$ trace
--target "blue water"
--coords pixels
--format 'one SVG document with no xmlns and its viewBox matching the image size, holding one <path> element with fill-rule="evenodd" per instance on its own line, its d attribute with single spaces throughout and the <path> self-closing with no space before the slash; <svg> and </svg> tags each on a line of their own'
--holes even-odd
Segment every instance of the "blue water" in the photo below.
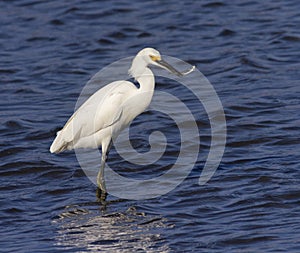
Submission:
<svg viewBox="0 0 300 253">
<path fill-rule="evenodd" d="M 257 1 L 139 1 L 61 1 L 20 0 L 0 2 L 0 87 L 1 91 L 0 166 L 0 252 L 300 252 L 300 142 L 299 138 L 300 122 L 300 62 L 300 27 L 299 1 Z M 221 164 L 211 180 L 204 186 L 198 186 L 198 179 L 205 162 L 210 142 L 209 122 L 204 110 L 200 111 L 196 117 L 201 139 L 200 155 L 195 167 L 183 183 L 166 195 L 150 200 L 124 200 L 108 195 L 106 202 L 99 202 L 95 194 L 96 188 L 82 171 L 73 152 L 54 155 L 49 153 L 49 147 L 56 133 L 73 112 L 79 94 L 87 81 L 103 67 L 124 57 L 133 56 L 141 49 L 148 46 L 157 48 L 161 53 L 179 58 L 197 66 L 213 85 L 222 101 L 227 121 L 227 145 Z M 137 178 L 143 175 L 143 168 L 133 171 L 119 163 L 113 151 L 110 160 L 124 176 L 127 170 L 133 177 L 137 172 Z M 169 160 L 165 158 L 156 166 L 150 167 L 155 175 L 165 170 Z M 137 146 L 148 147 L 141 128 L 140 135 L 134 140 Z M 145 124 L 149 115 L 145 113 L 134 122 L 135 127 Z M 168 155 L 171 160 L 176 160 L 179 146 L 175 145 Z M 167 83 L 158 83 L 158 88 L 165 85 L 180 97 L 181 92 Z M 166 123 L 167 136 L 178 132 Z M 164 120 L 157 122 L 160 129 L 164 128 Z M 155 115 L 152 115 L 152 124 L 155 131 Z"/>
</svg>

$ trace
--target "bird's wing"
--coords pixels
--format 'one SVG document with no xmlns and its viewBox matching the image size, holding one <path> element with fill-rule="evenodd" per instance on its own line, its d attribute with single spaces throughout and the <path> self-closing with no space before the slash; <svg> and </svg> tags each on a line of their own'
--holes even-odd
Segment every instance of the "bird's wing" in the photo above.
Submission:
<svg viewBox="0 0 300 253">
<path fill-rule="evenodd" d="M 96 92 L 72 115 L 65 125 L 62 130 L 57 133 L 57 136 L 50 149 L 51 152 L 59 152 L 64 150 L 70 142 L 76 143 L 80 139 L 91 135 L 116 123 L 121 118 L 122 112 L 122 105 L 127 93 L 136 88 L 133 84 L 127 81 L 118 81 L 109 84 Z"/>
</svg>

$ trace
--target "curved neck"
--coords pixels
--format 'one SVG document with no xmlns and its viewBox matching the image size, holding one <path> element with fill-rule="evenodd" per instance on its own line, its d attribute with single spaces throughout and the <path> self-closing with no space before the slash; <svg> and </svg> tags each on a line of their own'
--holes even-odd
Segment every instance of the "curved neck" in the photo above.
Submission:
<svg viewBox="0 0 300 253">
<path fill-rule="evenodd" d="M 140 98 L 144 101 L 140 101 L 142 105 L 144 103 L 146 108 L 150 103 L 154 92 L 155 82 L 154 76 L 152 71 L 147 67 L 148 63 L 146 61 L 145 62 L 141 56 L 136 56 L 133 60 L 131 67 L 129 71 L 130 75 L 138 82 L 140 86 L 138 90 L 138 91 L 141 95 Z"/>
<path fill-rule="evenodd" d="M 139 83 L 140 87 L 139 86 L 139 91 L 144 92 L 154 92 L 155 83 L 155 79 L 152 71 L 147 67 L 146 67 L 143 72 L 140 76 L 136 77 L 136 81 Z"/>
<path fill-rule="evenodd" d="M 143 73 L 143 74 L 136 78 L 136 79 L 140 86 L 137 90 L 138 94 L 138 102 L 140 110 L 138 110 L 138 114 L 137 115 L 141 113 L 148 107 L 151 102 L 154 93 L 154 89 L 155 83 L 154 76 L 152 72 L 149 68 L 146 67 Z"/>
</svg>

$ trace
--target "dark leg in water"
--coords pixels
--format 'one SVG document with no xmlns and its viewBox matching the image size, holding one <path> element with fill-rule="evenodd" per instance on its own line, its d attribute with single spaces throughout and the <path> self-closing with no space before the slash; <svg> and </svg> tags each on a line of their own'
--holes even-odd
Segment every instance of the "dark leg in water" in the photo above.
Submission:
<svg viewBox="0 0 300 253">
<path fill-rule="evenodd" d="M 106 150 L 106 153 L 104 147 L 101 148 L 103 148 L 102 151 L 101 164 L 99 172 L 97 176 L 97 184 L 98 186 L 96 194 L 99 199 L 101 200 L 105 200 L 107 195 L 106 187 L 105 182 L 104 175 L 104 171 L 105 165 L 109 152 L 112 145 L 112 140 L 110 140 L 110 142 Z"/>
<path fill-rule="evenodd" d="M 102 191 L 98 186 L 96 190 L 96 195 L 97 199 L 101 202 L 106 200 L 107 194 L 107 192 Z"/>
</svg>

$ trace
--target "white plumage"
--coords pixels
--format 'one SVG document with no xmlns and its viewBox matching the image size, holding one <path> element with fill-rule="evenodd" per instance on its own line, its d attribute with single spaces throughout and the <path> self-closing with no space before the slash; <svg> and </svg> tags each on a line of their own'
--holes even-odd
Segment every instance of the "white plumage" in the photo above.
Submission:
<svg viewBox="0 0 300 253">
<path fill-rule="evenodd" d="M 112 82 L 95 92 L 69 119 L 61 131 L 57 132 L 57 135 L 50 148 L 50 153 L 59 153 L 65 150 L 69 150 L 79 148 L 91 148 L 102 147 L 102 158 L 101 167 L 97 179 L 98 186 L 102 191 L 106 192 L 104 177 L 104 170 L 106 158 L 111 144 L 121 131 L 131 123 L 133 119 L 144 111 L 149 105 L 153 95 L 155 82 L 153 73 L 148 67 L 149 64 L 159 66 L 181 76 L 184 75 L 161 59 L 160 53 L 156 50 L 151 48 L 145 48 L 139 52 L 133 61 L 129 73 L 139 82 L 140 86 L 138 89 L 133 83 L 124 80 Z"/>
</svg>

